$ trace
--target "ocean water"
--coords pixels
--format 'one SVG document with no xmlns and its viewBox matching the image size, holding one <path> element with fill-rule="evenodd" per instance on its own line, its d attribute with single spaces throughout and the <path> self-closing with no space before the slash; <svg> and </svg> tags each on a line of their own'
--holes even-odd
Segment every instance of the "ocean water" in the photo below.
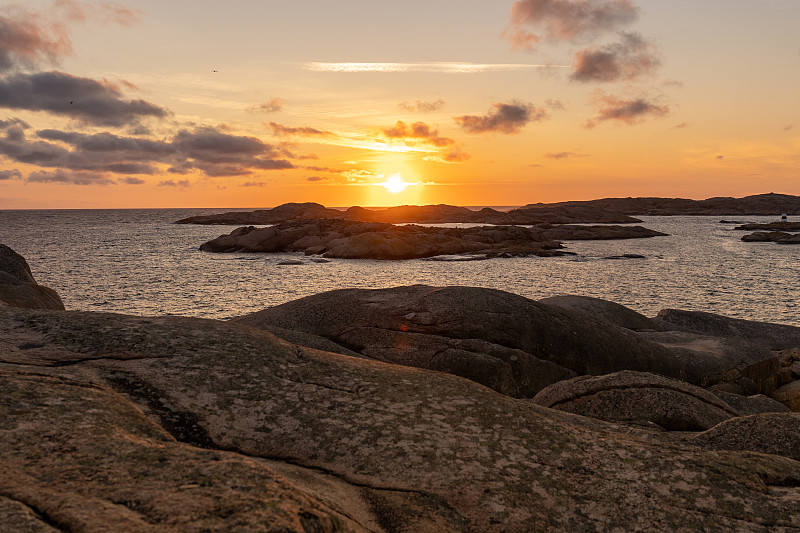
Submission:
<svg viewBox="0 0 800 533">
<path fill-rule="evenodd" d="M 500 289 L 535 299 L 562 294 L 588 295 L 615 301 L 650 316 L 665 308 L 707 311 L 734 317 L 800 325 L 800 247 L 763 243 L 742 243 L 742 233 L 719 221 L 727 217 L 642 217 L 644 226 L 670 234 L 666 237 L 630 240 L 565 242 L 567 249 L 578 255 L 552 258 L 515 258 L 465 262 L 344 260 L 316 263 L 299 254 L 208 254 L 197 249 L 202 242 L 231 231 L 234 227 L 177 225 L 172 222 L 187 216 L 225 211 L 221 209 L 145 209 L 141 210 L 78 210 L 0 211 L 0 241 L 26 257 L 38 282 L 59 291 L 68 309 L 116 312 L 139 315 L 177 315 L 224 319 L 249 313 L 308 295 L 339 288 L 380 288 L 413 284 L 478 286 Z M 742 221 L 771 221 L 776 217 L 737 217 Z M 644 259 L 606 259 L 624 254 L 640 254 Z M 288 266 L 278 264 L 288 259 L 301 259 L 304 264 Z"/>
</svg>

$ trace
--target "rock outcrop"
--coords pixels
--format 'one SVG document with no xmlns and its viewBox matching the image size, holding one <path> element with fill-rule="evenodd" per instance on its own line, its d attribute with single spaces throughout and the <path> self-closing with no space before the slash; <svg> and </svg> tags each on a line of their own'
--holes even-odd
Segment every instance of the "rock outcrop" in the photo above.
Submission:
<svg viewBox="0 0 800 533">
<path fill-rule="evenodd" d="M 790 458 L 796 461 L 800 461 L 800 413 L 765 413 L 730 419 L 691 438 L 692 444 L 708 449 L 748 451 L 777 455 Z"/>
<path fill-rule="evenodd" d="M 740 239 L 745 242 L 772 242 L 782 244 L 800 244 L 800 234 L 794 234 L 783 231 L 770 231 L 766 232 L 762 231 L 757 231 L 751 234 L 745 235 Z"/>
<path fill-rule="evenodd" d="M 63 303 L 59 295 L 54 290 L 37 284 L 32 274 L 30 267 L 23 257 L 7 246 L 0 244 L 0 305 L 4 304 L 8 306 L 44 309 L 64 309 Z"/>
<path fill-rule="evenodd" d="M 680 381 L 642 372 L 623 371 L 601 376 L 582 376 L 553 384 L 539 392 L 531 401 L 539 405 L 603 420 L 641 424 L 652 423 L 668 431 L 700 431 L 709 429 L 724 421 L 740 415 L 730 405 L 704 389 Z"/>
<path fill-rule="evenodd" d="M 800 463 L 778 455 L 706 450 L 698 446 L 651 439 L 622 426 L 549 409 L 508 397 L 456 376 L 303 348 L 241 324 L 174 317 L 152 318 L 105 314 L 4 308 L 0 310 L 0 466 L 0 522 L 68 530 L 100 528 L 100 524 L 113 524 L 116 531 L 230 530 L 259 531 L 580 531 L 767 531 L 800 529 Z"/>
<path fill-rule="evenodd" d="M 308 255 L 322 255 L 329 258 L 366 259 L 406 259 L 463 254 L 482 254 L 490 256 L 548 256 L 562 254 L 559 250 L 563 246 L 553 236 L 588 239 L 645 238 L 664 234 L 637 226 L 622 227 L 618 226 L 558 226 L 538 228 L 511 226 L 489 226 L 465 228 L 447 228 L 410 225 L 395 225 L 373 222 L 354 222 L 338 220 L 318 220 L 280 224 L 264 228 L 244 227 L 200 245 L 202 251 L 221 253 L 230 252 L 302 252 Z"/>
</svg>

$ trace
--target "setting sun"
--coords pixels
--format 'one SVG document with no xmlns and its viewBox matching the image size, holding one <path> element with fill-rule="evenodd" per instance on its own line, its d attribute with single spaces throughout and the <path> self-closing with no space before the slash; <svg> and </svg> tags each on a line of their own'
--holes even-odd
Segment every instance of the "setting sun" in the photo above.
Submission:
<svg viewBox="0 0 800 533">
<path fill-rule="evenodd" d="M 406 190 L 406 188 L 415 184 L 409 183 L 404 181 L 401 174 L 396 174 L 389 176 L 383 183 L 379 183 L 390 192 L 394 194 L 400 193 Z"/>
</svg>

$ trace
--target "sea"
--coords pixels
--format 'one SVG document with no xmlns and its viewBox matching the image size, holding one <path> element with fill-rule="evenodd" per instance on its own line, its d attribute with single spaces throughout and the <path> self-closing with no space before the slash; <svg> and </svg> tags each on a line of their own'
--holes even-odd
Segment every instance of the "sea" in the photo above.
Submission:
<svg viewBox="0 0 800 533">
<path fill-rule="evenodd" d="M 301 254 L 213 254 L 199 251 L 201 243 L 233 230 L 235 226 L 174 225 L 175 221 L 188 216 L 225 212 L 236 209 L 117 209 L 113 210 L 0 210 L 0 241 L 25 256 L 37 281 L 58 291 L 68 309 L 143 315 L 174 315 L 222 319 L 243 315 L 316 293 L 343 288 L 381 288 L 417 284 L 439 286 L 458 285 L 499 289 L 534 299 L 567 294 L 590 296 L 615 301 L 651 317 L 666 308 L 704 311 L 745 319 L 800 325 L 800 246 L 741 242 L 742 232 L 722 220 L 745 222 L 769 222 L 779 217 L 710 216 L 641 217 L 643 226 L 669 234 L 660 238 L 601 241 L 565 241 L 565 248 L 576 255 L 559 257 L 499 258 L 485 260 L 444 262 L 427 260 L 384 261 L 332 259 L 328 262 L 315 262 Z"/>
</svg>

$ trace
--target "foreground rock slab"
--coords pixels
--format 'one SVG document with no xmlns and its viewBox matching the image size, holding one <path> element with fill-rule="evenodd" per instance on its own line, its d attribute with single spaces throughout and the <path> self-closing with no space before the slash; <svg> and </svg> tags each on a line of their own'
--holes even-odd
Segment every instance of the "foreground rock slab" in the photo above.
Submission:
<svg viewBox="0 0 800 533">
<path fill-rule="evenodd" d="M 0 310 L 1 438 L 0 510 L 18 518 L 27 506 L 57 529 L 93 529 L 93 515 L 119 525 L 118 531 L 230 530 L 257 531 L 507 531 L 800 531 L 800 463 L 781 456 L 729 451 L 706 451 L 698 447 L 651 440 L 624 427 L 534 405 L 455 376 L 304 348 L 240 324 L 172 317 L 155 318 L 4 308 Z M 316 475 L 331 480 L 327 491 L 308 477 Z"/>
</svg>

